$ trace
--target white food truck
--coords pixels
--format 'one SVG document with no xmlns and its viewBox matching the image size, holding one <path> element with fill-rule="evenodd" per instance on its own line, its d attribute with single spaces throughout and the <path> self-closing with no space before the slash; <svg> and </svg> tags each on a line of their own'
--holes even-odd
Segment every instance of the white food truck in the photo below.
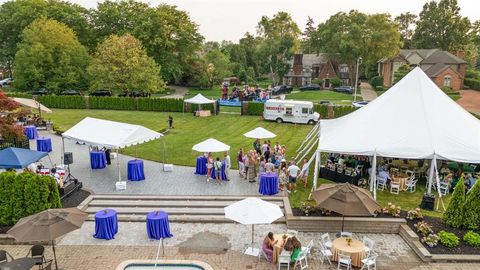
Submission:
<svg viewBox="0 0 480 270">
<path fill-rule="evenodd" d="M 275 121 L 279 123 L 286 122 L 308 124 L 313 124 L 319 121 L 320 116 L 317 112 L 313 112 L 313 103 L 309 101 L 284 100 L 274 99 L 270 99 L 265 102 L 263 116 L 265 120 L 271 120 Z"/>
</svg>

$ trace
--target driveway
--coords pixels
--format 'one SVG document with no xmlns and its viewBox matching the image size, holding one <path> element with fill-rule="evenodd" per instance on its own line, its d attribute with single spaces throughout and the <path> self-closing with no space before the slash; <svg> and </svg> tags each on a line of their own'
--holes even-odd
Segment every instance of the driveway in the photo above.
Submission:
<svg viewBox="0 0 480 270">
<path fill-rule="evenodd" d="M 185 94 L 187 93 L 188 89 L 187 87 L 172 85 L 168 85 L 169 88 L 175 89 L 175 93 L 174 94 L 162 96 L 161 98 L 171 98 L 180 99 L 184 98 Z"/>
<path fill-rule="evenodd" d="M 480 115 L 480 91 L 472 90 L 460 90 L 461 98 L 457 100 L 457 103 L 463 107 L 465 109 L 470 112 Z"/>
<path fill-rule="evenodd" d="M 361 91 L 361 95 L 364 101 L 370 101 L 374 100 L 377 97 L 377 93 L 375 92 L 370 84 L 365 82 L 362 82 L 360 86 Z"/>
</svg>

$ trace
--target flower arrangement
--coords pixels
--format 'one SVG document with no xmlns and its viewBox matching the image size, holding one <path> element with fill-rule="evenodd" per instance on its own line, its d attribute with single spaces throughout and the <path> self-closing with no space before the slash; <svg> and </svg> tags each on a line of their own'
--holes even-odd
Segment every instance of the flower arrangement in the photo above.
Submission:
<svg viewBox="0 0 480 270">
<path fill-rule="evenodd" d="M 425 237 L 422 237 L 420 241 L 424 243 L 430 247 L 434 247 L 438 245 L 439 237 L 437 234 L 433 234 L 433 233 Z"/>
<path fill-rule="evenodd" d="M 286 234 L 285 233 L 282 237 L 284 241 L 288 238 L 288 235 Z"/>
<path fill-rule="evenodd" d="M 389 202 L 387 205 L 387 207 L 383 208 L 382 211 L 383 213 L 388 214 L 394 217 L 400 217 L 401 207 L 395 205 Z"/>
<path fill-rule="evenodd" d="M 416 220 L 423 219 L 423 214 L 422 214 L 420 209 L 418 208 L 414 209 L 413 209 L 409 211 L 408 211 L 406 219 L 411 220 Z"/>
<path fill-rule="evenodd" d="M 301 211 L 307 216 L 316 209 L 316 205 L 315 201 L 309 200 L 303 202 L 300 208 Z"/>
<path fill-rule="evenodd" d="M 352 242 L 352 238 L 351 237 L 347 237 L 346 240 L 348 246 L 350 246 L 351 242 Z"/>
<path fill-rule="evenodd" d="M 415 226 L 417 232 L 419 233 L 424 237 L 426 237 L 433 233 L 433 231 L 431 225 L 424 221 L 421 221 L 415 224 L 414 223 L 414 228 Z"/>
<path fill-rule="evenodd" d="M 331 215 L 331 211 L 324 208 L 321 208 L 320 210 L 322 215 L 329 216 Z"/>
</svg>

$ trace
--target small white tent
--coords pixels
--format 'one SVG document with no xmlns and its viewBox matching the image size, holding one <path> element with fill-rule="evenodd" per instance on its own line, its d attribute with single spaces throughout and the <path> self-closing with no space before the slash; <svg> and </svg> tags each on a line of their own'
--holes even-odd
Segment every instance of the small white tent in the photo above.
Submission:
<svg viewBox="0 0 480 270">
<path fill-rule="evenodd" d="M 200 93 L 191 98 L 187 99 L 184 100 L 184 104 L 187 103 L 200 105 L 200 106 L 204 104 L 208 104 L 215 103 L 215 100 L 212 100 L 205 97 L 201 94 Z M 185 111 L 184 107 L 183 109 L 183 113 Z"/>
<path fill-rule="evenodd" d="M 432 159 L 432 165 L 438 159 L 470 163 L 480 163 L 480 121 L 462 108 L 433 83 L 429 78 L 418 66 L 382 95 L 361 109 L 342 117 L 331 120 L 322 120 L 318 152 L 329 152 L 373 156 L 374 162 L 377 156 L 411 159 Z M 429 193 L 430 189 L 434 166 L 431 166 Z M 375 183 L 374 176 L 371 184 Z"/>
<path fill-rule="evenodd" d="M 277 135 L 261 127 L 258 127 L 248 132 L 243 134 L 244 136 L 248 138 L 261 139 L 273 138 Z"/>
</svg>

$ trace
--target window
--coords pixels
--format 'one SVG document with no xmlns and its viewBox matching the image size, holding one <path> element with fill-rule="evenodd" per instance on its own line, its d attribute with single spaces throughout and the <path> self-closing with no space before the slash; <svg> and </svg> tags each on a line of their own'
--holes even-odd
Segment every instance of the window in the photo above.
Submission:
<svg viewBox="0 0 480 270">
<path fill-rule="evenodd" d="M 287 115 L 292 115 L 292 108 L 291 107 L 287 107 L 285 113 Z"/>
<path fill-rule="evenodd" d="M 443 85 L 447 87 L 451 87 L 451 77 L 450 75 L 446 75 L 444 78 L 444 82 Z"/>
<path fill-rule="evenodd" d="M 309 109 L 307 108 L 302 108 L 302 114 L 308 114 L 309 113 Z"/>
</svg>

